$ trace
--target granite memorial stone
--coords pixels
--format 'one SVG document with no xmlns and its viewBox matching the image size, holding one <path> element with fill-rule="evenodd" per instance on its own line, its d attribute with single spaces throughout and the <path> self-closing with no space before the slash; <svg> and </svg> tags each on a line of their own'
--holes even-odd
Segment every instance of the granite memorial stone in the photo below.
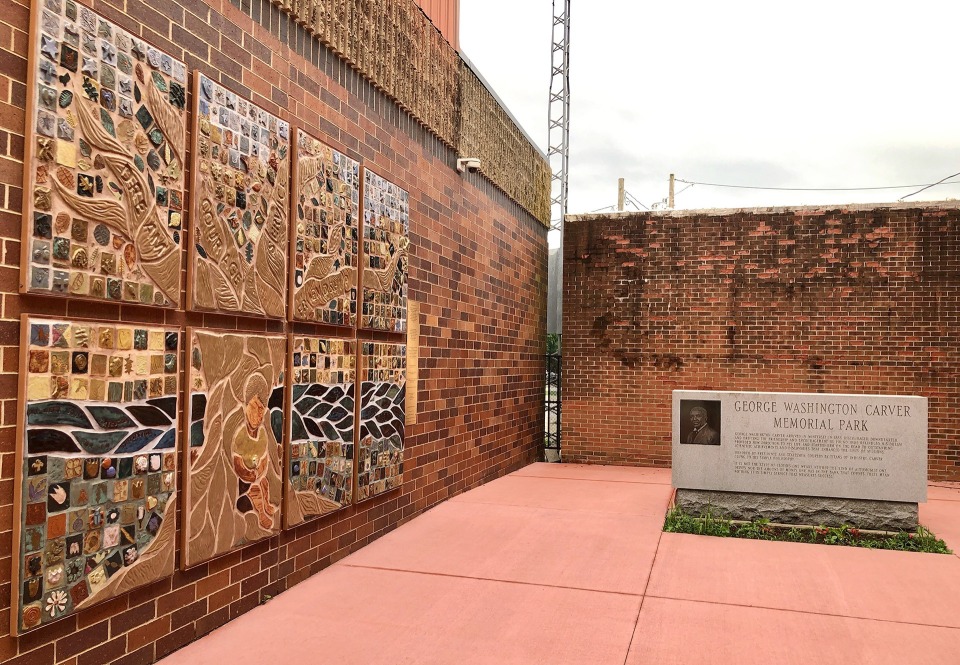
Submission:
<svg viewBox="0 0 960 665">
<path fill-rule="evenodd" d="M 673 391 L 673 485 L 678 488 L 678 503 L 687 509 L 703 509 L 709 504 L 731 518 L 748 519 L 765 516 L 777 521 L 818 523 L 852 523 L 862 528 L 911 528 L 916 526 L 916 503 L 927 499 L 927 399 L 922 397 L 863 395 L 700 391 Z"/>
</svg>

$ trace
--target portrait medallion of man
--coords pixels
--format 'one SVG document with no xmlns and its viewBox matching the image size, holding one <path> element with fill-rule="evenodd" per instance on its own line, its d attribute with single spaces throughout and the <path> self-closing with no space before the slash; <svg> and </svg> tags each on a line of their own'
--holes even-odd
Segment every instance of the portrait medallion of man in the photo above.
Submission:
<svg viewBox="0 0 960 665">
<path fill-rule="evenodd" d="M 706 445 L 721 445 L 721 402 L 714 400 L 680 400 L 680 444 Z"/>
</svg>

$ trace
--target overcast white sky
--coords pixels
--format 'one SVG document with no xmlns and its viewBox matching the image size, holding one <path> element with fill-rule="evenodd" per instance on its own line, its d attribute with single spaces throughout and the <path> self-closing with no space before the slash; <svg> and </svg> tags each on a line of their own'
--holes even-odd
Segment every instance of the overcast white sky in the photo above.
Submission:
<svg viewBox="0 0 960 665">
<path fill-rule="evenodd" d="M 739 0 L 703 1 L 572 0 L 571 71 L 572 110 L 569 213 L 589 212 L 616 203 L 617 177 L 626 178 L 626 189 L 647 207 L 667 196 L 669 172 L 683 180 L 769 187 L 863 187 L 933 183 L 960 170 L 960 88 L 956 56 L 960 3 L 955 0 L 839 0 L 796 3 Z M 540 146 L 546 148 L 552 0 L 461 0 L 461 47 Z M 895 201 L 914 189 L 855 192 L 785 192 L 729 189 L 677 183 L 677 208 L 692 208 Z M 960 184 L 936 187 L 908 201 L 960 198 Z"/>
</svg>

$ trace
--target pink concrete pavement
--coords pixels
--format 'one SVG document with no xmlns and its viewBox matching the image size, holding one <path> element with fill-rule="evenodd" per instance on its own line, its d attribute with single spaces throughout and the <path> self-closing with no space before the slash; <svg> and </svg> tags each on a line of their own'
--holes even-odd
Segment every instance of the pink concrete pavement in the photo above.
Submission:
<svg viewBox="0 0 960 665">
<path fill-rule="evenodd" d="M 960 557 L 728 539 L 660 533 L 671 491 L 669 470 L 538 463 L 446 502 L 261 606 L 161 661 L 163 665 L 221 662 L 240 665 L 268 662 L 401 663 L 568 663 L 629 665 L 679 663 L 960 663 Z M 960 487 L 931 485 L 930 502 L 921 506 L 921 521 L 960 553 Z"/>
</svg>

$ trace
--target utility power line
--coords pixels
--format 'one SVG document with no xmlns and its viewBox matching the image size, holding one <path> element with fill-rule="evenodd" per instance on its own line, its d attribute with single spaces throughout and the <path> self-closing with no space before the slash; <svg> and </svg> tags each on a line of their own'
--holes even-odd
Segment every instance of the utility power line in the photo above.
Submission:
<svg viewBox="0 0 960 665">
<path fill-rule="evenodd" d="M 959 172 L 934 183 L 926 183 L 890 186 L 856 187 L 825 187 L 815 188 L 793 187 L 774 187 L 742 185 L 693 181 L 677 178 L 676 181 L 691 185 L 695 185 L 728 188 L 758 190 L 785 191 L 861 191 L 903 189 L 921 187 L 925 189 L 941 184 L 960 184 L 960 181 L 952 181 L 948 179 L 960 175 Z"/>
<path fill-rule="evenodd" d="M 629 192 L 625 190 L 625 194 L 630 200 L 638 209 L 641 207 L 649 211 L 651 209 L 645 205 L 641 202 L 633 195 Z"/>
<path fill-rule="evenodd" d="M 816 188 L 755 186 L 700 182 L 676 178 L 675 181 L 688 185 L 675 193 L 678 195 L 696 185 L 739 189 L 785 191 L 864 191 L 902 189 L 921 187 L 921 189 L 901 197 L 897 202 L 901 202 L 928 189 L 943 184 L 960 184 L 960 180 L 950 180 L 960 175 L 960 171 L 933 183 L 889 186 Z M 633 195 L 629 191 L 623 190 L 626 202 L 631 204 L 638 210 L 643 209 L 650 211 L 651 209 L 642 203 Z M 593 213 L 615 209 L 616 205 L 610 205 L 590 212 Z M 658 201 L 654 206 L 660 205 Z"/>
<path fill-rule="evenodd" d="M 923 187 L 917 191 L 900 198 L 898 201 L 901 202 L 908 198 L 920 193 L 925 190 L 940 184 L 948 184 L 944 182 L 956 176 L 960 175 L 960 173 L 956 173 L 951 175 L 944 178 L 937 182 Z"/>
<path fill-rule="evenodd" d="M 641 202 L 629 192 L 624 189 L 623 191 L 625 200 L 625 203 L 628 203 L 638 210 L 644 209 L 650 212 L 650 208 Z M 601 212 L 609 210 L 614 211 L 618 208 L 618 204 L 613 204 L 590 211 L 590 214 Z"/>
</svg>

